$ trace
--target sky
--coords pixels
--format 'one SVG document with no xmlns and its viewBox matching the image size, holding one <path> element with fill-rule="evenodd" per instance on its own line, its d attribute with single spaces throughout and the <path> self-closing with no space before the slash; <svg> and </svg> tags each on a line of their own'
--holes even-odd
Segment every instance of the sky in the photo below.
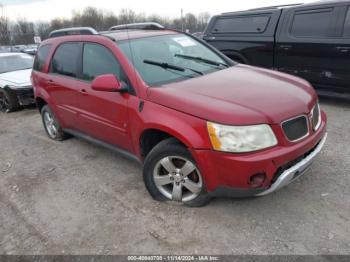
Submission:
<svg viewBox="0 0 350 262">
<path fill-rule="evenodd" d="M 162 16 L 175 17 L 179 17 L 183 8 L 184 13 L 191 12 L 195 14 L 203 12 L 208 12 L 213 15 L 225 12 L 235 11 L 267 6 L 280 5 L 303 2 L 304 3 L 314 2 L 316 0 L 239 0 L 178 0 L 174 1 L 170 0 L 129 0 L 125 1 L 111 0 L 0 0 L 0 2 L 3 6 L 2 12 L 10 18 L 14 20 L 18 18 L 25 18 L 32 21 L 47 21 L 57 17 L 62 18 L 69 18 L 73 11 L 79 11 L 88 6 L 92 6 L 101 9 L 118 13 L 122 8 L 132 9 L 138 13 L 153 14 L 157 14 Z"/>
</svg>

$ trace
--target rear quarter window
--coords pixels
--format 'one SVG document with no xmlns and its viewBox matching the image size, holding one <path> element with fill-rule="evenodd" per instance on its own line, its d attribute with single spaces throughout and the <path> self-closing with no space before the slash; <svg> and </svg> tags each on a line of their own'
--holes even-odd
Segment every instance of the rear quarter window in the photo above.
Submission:
<svg viewBox="0 0 350 262">
<path fill-rule="evenodd" d="M 226 17 L 218 18 L 215 23 L 213 27 L 212 33 L 249 33 L 263 33 L 266 29 L 269 23 L 270 19 L 270 15 L 249 15 L 251 16 L 230 17 Z"/>
<path fill-rule="evenodd" d="M 295 37 L 318 37 L 325 38 L 329 36 L 331 32 L 330 31 L 334 15 L 334 8 L 321 8 L 323 9 L 305 10 L 301 11 L 297 11 L 294 16 L 290 31 L 291 35 Z"/>
<path fill-rule="evenodd" d="M 46 61 L 48 57 L 49 53 L 51 49 L 51 44 L 47 44 L 40 47 L 38 51 L 34 61 L 33 70 L 38 71 L 42 71 L 44 67 Z"/>
</svg>

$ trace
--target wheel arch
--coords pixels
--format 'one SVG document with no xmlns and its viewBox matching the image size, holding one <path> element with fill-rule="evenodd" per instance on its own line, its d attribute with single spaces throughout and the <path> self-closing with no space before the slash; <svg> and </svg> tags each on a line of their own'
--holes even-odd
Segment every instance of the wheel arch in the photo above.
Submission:
<svg viewBox="0 0 350 262">
<path fill-rule="evenodd" d="M 37 107 L 39 111 L 39 113 L 40 113 L 43 107 L 49 103 L 44 99 L 41 97 L 36 97 L 35 99 L 37 106 Z"/>
<path fill-rule="evenodd" d="M 191 147 L 191 146 L 189 142 L 184 140 L 181 136 L 172 132 L 165 128 L 157 127 L 149 127 L 145 129 L 144 129 L 140 135 L 139 140 L 139 144 L 138 144 L 141 156 L 145 158 L 152 149 L 163 140 L 172 138 L 177 140 L 180 144 L 187 148 Z"/>
</svg>

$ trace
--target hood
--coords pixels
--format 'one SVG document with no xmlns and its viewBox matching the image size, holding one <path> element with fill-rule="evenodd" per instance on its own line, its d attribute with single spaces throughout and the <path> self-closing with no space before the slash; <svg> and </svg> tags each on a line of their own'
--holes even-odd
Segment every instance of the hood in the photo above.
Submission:
<svg viewBox="0 0 350 262">
<path fill-rule="evenodd" d="M 27 70 L 22 70 L 9 72 L 1 74 L 0 75 L 0 80 L 4 82 L 8 82 L 8 84 L 13 85 L 23 86 L 24 85 L 31 85 L 30 78 L 30 74 L 31 76 L 32 69 L 25 69 Z"/>
<path fill-rule="evenodd" d="M 308 82 L 299 78 L 289 75 L 269 70 L 243 65 L 236 65 L 236 66 L 200 77 L 148 89 L 148 96 L 151 101 L 176 110 L 207 120 L 223 124 L 240 125 L 244 125 L 265 123 L 276 124 L 301 114 L 308 114 L 315 103 L 317 99 L 316 93 Z"/>
</svg>

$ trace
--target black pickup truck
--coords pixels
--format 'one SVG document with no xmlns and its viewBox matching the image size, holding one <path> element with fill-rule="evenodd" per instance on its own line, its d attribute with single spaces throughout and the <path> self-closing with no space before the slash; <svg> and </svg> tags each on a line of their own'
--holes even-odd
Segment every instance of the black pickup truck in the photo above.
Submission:
<svg viewBox="0 0 350 262">
<path fill-rule="evenodd" d="M 237 62 L 261 67 L 270 68 L 302 77 L 312 83 L 320 94 L 350 97 L 350 1 L 336 0 L 338 1 L 321 1 L 311 4 L 302 4 L 261 8 L 238 12 L 224 13 L 213 17 L 205 31 L 203 39 Z"/>
</svg>

